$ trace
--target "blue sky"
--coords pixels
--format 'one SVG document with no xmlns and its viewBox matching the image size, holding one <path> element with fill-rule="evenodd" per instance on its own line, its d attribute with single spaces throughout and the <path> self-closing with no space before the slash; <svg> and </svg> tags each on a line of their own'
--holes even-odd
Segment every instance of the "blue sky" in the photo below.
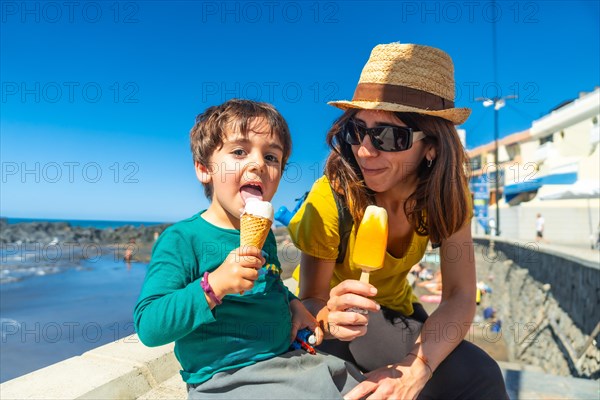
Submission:
<svg viewBox="0 0 600 400">
<path fill-rule="evenodd" d="M 184 218 L 208 206 L 193 170 L 187 135 L 196 115 L 209 106 L 233 97 L 244 97 L 273 103 L 289 122 L 295 146 L 289 165 L 273 205 L 294 206 L 294 198 L 310 188 L 312 181 L 320 175 L 327 152 L 323 136 L 340 111 L 325 104 L 328 100 L 350 99 L 363 66 L 373 46 L 396 41 L 437 46 L 452 55 L 455 64 L 458 106 L 473 108 L 473 114 L 465 124 L 468 149 L 493 140 L 493 111 L 474 101 L 475 97 L 514 94 L 520 96 L 500 111 L 500 137 L 519 131 L 560 103 L 599 85 L 599 10 L 598 1 L 480 2 L 297 1 L 253 2 L 186 1 L 0 2 L 1 6 L 0 71 L 2 85 L 0 154 L 2 167 L 0 199 L 0 215 L 9 217 L 170 221 Z M 492 22 L 496 18 L 498 33 L 498 82 L 494 82 L 492 67 Z"/>
</svg>

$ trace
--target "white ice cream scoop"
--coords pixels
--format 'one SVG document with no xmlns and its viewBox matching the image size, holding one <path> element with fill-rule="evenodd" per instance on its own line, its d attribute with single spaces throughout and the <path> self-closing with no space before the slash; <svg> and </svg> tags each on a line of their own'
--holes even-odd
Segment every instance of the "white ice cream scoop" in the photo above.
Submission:
<svg viewBox="0 0 600 400">
<path fill-rule="evenodd" d="M 258 199 L 254 198 L 248 198 L 246 202 L 245 208 L 243 214 L 248 214 L 267 219 L 269 219 L 272 223 L 274 219 L 274 211 L 273 207 L 271 203 L 267 201 L 262 201 Z"/>
</svg>

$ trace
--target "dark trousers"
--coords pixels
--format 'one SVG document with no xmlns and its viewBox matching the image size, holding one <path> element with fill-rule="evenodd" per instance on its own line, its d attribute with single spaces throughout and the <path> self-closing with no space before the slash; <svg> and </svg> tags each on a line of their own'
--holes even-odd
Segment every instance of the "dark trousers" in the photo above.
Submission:
<svg viewBox="0 0 600 400">
<path fill-rule="evenodd" d="M 381 313 L 370 314 L 369 327 L 366 335 L 351 342 L 344 342 L 337 340 L 326 340 L 318 349 L 356 364 L 365 372 L 397 362 L 403 359 L 412 348 L 422 325 L 428 317 L 421 304 L 414 304 L 415 313 L 408 318 L 383 307 Z M 419 395 L 419 400 L 440 399 L 508 399 L 502 374 L 496 362 L 480 348 L 469 342 L 463 340 L 446 358 L 438 367 Z"/>
</svg>

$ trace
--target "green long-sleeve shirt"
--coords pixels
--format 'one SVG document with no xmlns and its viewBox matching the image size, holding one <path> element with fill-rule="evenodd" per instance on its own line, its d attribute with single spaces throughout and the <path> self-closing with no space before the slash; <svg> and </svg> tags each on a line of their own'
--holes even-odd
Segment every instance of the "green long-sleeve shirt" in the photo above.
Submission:
<svg viewBox="0 0 600 400">
<path fill-rule="evenodd" d="M 223 303 L 210 310 L 200 283 L 204 271 L 212 272 L 220 266 L 231 250 L 239 247 L 240 236 L 239 230 L 223 229 L 210 224 L 201 217 L 202 212 L 186 220 L 176 223 L 165 231 L 156 242 L 139 299 L 134 311 L 134 324 L 140 339 L 147 346 L 158 346 L 175 341 L 175 354 L 182 367 L 181 373 L 183 380 L 189 383 L 202 383 L 218 372 L 248 365 L 283 353 L 290 347 L 291 317 L 289 303 L 294 297 L 284 285 L 280 276 L 281 270 L 274 236 L 271 231 L 263 248 L 267 254 L 266 261 L 252 290 L 239 294 L 226 295 L 223 299 Z"/>
</svg>

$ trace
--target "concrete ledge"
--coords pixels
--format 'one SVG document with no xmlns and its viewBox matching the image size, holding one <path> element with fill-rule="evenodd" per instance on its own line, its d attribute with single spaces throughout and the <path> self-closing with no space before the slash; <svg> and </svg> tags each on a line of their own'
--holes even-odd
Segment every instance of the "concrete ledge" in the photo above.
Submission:
<svg viewBox="0 0 600 400">
<path fill-rule="evenodd" d="M 164 383 L 141 396 L 136 400 L 173 399 L 171 400 L 179 399 L 183 400 L 187 399 L 187 395 L 186 386 L 181 377 L 179 373 L 164 382 Z"/>
<path fill-rule="evenodd" d="M 0 398 L 5 399 L 133 399 L 145 400 L 156 399 L 186 399 L 187 395 L 185 384 L 178 372 L 180 367 L 173 353 L 173 344 L 152 348 L 145 347 L 135 334 L 117 341 L 97 348 L 77 356 L 6 382 L 0 385 Z M 502 363 L 501 365 L 511 399 L 549 398 L 562 399 L 585 399 L 598 398 L 598 382 L 564 377 L 558 377 L 540 372 L 539 368 L 511 363 Z M 296 283 L 293 279 L 287 279 L 283 282 L 293 291 Z"/>
<path fill-rule="evenodd" d="M 160 383 L 170 378 L 175 374 L 179 375 L 180 366 L 173 353 L 174 343 L 162 346 L 150 348 L 142 344 L 136 333 L 118 341 L 89 351 L 83 354 L 82 357 L 95 358 L 110 360 L 117 362 L 133 365 L 143 370 L 153 387 L 156 383 Z"/>
<path fill-rule="evenodd" d="M 502 371 L 509 397 L 511 400 L 526 399 L 587 400 L 598 399 L 600 395 L 600 389 L 597 381 L 577 378 L 558 376 L 532 370 L 528 368 L 507 369 L 503 367 Z"/>
<path fill-rule="evenodd" d="M 172 344 L 154 348 L 147 348 L 141 343 L 136 335 L 132 335 L 113 343 L 107 344 L 76 357 L 71 358 L 6 382 L 0 385 L 1 399 L 134 399 L 157 388 L 166 380 L 174 376 L 179 370 L 179 365 L 174 356 Z M 183 383 L 179 377 L 183 388 Z"/>
<path fill-rule="evenodd" d="M 543 253 L 569 261 L 596 270 L 600 270 L 600 253 L 596 250 L 591 250 L 587 248 L 573 247 L 519 239 L 478 235 L 473 235 L 474 242 L 479 244 L 488 245 L 491 240 L 501 247 L 509 246 L 516 249 L 510 253 L 516 258 L 515 262 L 519 263 L 519 260 L 532 262 L 532 253 Z"/>
</svg>

